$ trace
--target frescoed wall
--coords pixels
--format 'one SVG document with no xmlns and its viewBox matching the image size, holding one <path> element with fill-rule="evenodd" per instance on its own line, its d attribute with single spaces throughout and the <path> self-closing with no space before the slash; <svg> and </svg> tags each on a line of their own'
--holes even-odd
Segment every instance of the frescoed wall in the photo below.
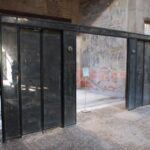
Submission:
<svg viewBox="0 0 150 150">
<path fill-rule="evenodd" d="M 83 68 L 88 66 L 90 75 L 86 82 L 86 87 L 96 90 L 101 93 L 113 96 L 124 97 L 125 95 L 126 70 L 126 62 L 127 44 L 125 39 L 110 37 L 101 36 L 97 35 L 79 34 L 77 42 L 77 85 L 78 88 L 85 88 L 85 80 L 83 76 Z M 83 2 L 80 4 L 81 12 L 81 24 L 86 25 L 95 26 L 105 28 L 121 30 L 127 30 L 128 18 L 128 0 L 106 0 L 108 1 L 100 0 L 96 0 L 93 2 L 86 0 L 80 0 Z"/>
</svg>

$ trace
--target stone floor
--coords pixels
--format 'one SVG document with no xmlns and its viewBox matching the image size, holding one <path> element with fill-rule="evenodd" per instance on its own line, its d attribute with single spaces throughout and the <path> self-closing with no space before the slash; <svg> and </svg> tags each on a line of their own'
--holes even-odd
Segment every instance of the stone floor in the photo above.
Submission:
<svg viewBox="0 0 150 150">
<path fill-rule="evenodd" d="M 111 96 L 105 93 L 101 93 L 98 91 L 91 89 L 78 89 L 77 92 L 77 108 L 78 112 L 79 112 L 85 109 L 90 109 L 101 108 L 107 106 L 116 104 L 125 101 L 125 100 L 122 95 L 122 97 L 117 97 Z"/>
<path fill-rule="evenodd" d="M 53 130 L 49 130 L 44 133 L 45 134 L 39 133 L 24 136 L 22 139 L 18 139 L 9 141 L 5 144 L 0 144 L 0 150 L 150 150 L 150 106 L 142 107 L 137 109 L 133 111 L 128 112 L 124 107 L 124 103 L 119 104 L 92 111 L 87 113 L 80 112 L 78 115 L 78 121 L 77 125 L 67 128 L 63 129 L 59 128 Z"/>
</svg>

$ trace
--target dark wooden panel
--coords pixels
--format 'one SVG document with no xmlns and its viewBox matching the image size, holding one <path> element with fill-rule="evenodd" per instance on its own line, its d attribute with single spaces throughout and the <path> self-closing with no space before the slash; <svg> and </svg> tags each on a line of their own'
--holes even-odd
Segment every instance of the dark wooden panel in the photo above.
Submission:
<svg viewBox="0 0 150 150">
<path fill-rule="evenodd" d="M 22 109 L 22 122 L 23 134 L 25 134 L 35 132 L 41 130 L 41 97 L 40 78 L 40 32 L 35 30 L 22 29 L 20 32 L 20 46 L 21 72 L 21 89 Z"/>
<path fill-rule="evenodd" d="M 10 27 L 2 26 L 2 81 L 3 85 L 2 92 L 3 101 L 2 105 L 4 112 L 2 112 L 4 116 L 4 134 L 6 139 L 14 137 L 20 136 L 20 132 L 19 113 L 19 100 L 18 81 L 18 60 L 17 33 L 17 29 L 12 27 Z"/>
<path fill-rule="evenodd" d="M 137 59 L 136 64 L 137 62 L 136 67 L 136 77 L 135 75 L 136 79 L 136 107 L 142 106 L 143 104 L 143 79 L 144 77 L 143 72 L 144 58 L 143 59 L 144 53 L 144 42 L 142 41 L 138 41 L 137 44 Z"/>
<path fill-rule="evenodd" d="M 63 53 L 63 89 L 63 95 L 64 113 L 63 111 L 64 116 L 63 125 L 66 126 L 72 125 L 76 123 L 76 33 L 74 32 L 68 31 L 64 31 L 63 34 L 63 42 L 64 46 Z"/>
<path fill-rule="evenodd" d="M 144 85 L 143 100 L 143 105 L 147 105 L 150 104 L 150 42 L 146 42 L 145 45 L 145 50 L 144 61 L 145 59 L 144 66 Z"/>
<path fill-rule="evenodd" d="M 44 104 L 44 128 L 50 128 L 54 127 L 61 126 L 61 82 L 61 32 L 55 31 L 44 31 L 43 34 L 43 78 Z"/>
<path fill-rule="evenodd" d="M 132 109 L 136 108 L 136 56 L 137 50 L 136 52 L 137 48 L 137 40 L 135 39 L 128 39 L 128 43 L 127 56 L 127 98 L 126 105 L 128 109 L 128 110 L 132 110 Z"/>
</svg>

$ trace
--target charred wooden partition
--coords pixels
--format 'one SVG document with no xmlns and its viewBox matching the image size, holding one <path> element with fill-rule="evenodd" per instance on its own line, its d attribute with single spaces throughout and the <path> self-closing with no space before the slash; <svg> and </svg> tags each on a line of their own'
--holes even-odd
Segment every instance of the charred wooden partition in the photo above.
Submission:
<svg viewBox="0 0 150 150">
<path fill-rule="evenodd" d="M 35 26 L 30 26 L 30 23 L 24 26 L 21 22 L 29 22 L 31 21 L 25 18 L 21 18 L 2 16 L 1 19 L 0 41 L 1 49 L 1 77 L 2 111 L 3 133 L 3 140 L 19 137 L 26 134 L 45 130 L 46 129 L 57 127 L 63 127 L 72 125 L 76 123 L 76 60 L 76 33 L 73 31 L 63 30 L 36 26 L 41 22 L 37 21 Z M 18 21 L 15 23 L 9 23 L 12 21 Z"/>
<path fill-rule="evenodd" d="M 127 109 L 131 110 L 137 107 L 150 104 L 150 96 L 149 92 L 150 88 L 150 69 L 149 65 L 150 57 L 150 36 L 120 31 L 101 28 L 83 26 L 60 22 L 41 19 L 29 18 L 14 16 L 8 16 L 1 13 L 0 24 L 0 37 L 1 57 L 0 70 L 2 105 L 2 115 L 3 141 L 12 138 L 20 137 L 25 134 L 36 132 L 55 127 L 63 127 L 73 125 L 76 123 L 76 33 L 86 33 L 96 35 L 110 36 L 124 38 L 128 40 L 127 74 L 126 99 Z"/>
<path fill-rule="evenodd" d="M 132 39 L 128 39 L 128 49 L 127 72 L 127 108 L 130 110 L 134 109 L 141 106 L 148 105 L 150 104 L 150 64 L 150 42 L 146 40 Z"/>
</svg>

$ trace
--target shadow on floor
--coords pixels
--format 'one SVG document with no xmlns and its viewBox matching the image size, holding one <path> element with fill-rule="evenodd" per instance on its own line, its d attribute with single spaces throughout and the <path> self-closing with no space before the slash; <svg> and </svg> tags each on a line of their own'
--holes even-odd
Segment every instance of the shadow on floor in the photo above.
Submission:
<svg viewBox="0 0 150 150">
<path fill-rule="evenodd" d="M 46 131 L 44 134 L 38 133 L 37 134 L 24 136 L 22 139 L 18 139 L 9 141 L 5 144 L 1 145 L 0 149 L 11 150 L 94 150 L 98 149 L 102 150 L 110 147 L 107 143 L 99 138 L 93 133 L 82 128 L 78 126 L 74 126 L 69 128 L 63 129 L 55 129 L 50 131 Z"/>
</svg>

